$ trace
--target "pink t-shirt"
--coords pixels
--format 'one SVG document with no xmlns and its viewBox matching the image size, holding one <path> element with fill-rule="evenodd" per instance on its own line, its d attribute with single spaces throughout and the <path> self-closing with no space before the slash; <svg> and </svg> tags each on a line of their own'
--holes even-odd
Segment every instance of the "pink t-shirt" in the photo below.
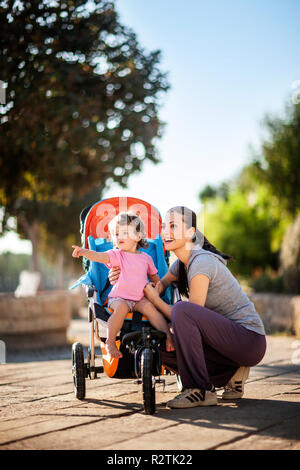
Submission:
<svg viewBox="0 0 300 470">
<path fill-rule="evenodd" d="M 109 256 L 110 262 L 106 265 L 110 268 L 115 267 L 120 267 L 120 275 L 118 281 L 113 287 L 108 297 L 119 297 L 125 299 L 139 301 L 144 295 L 143 289 L 148 282 L 148 274 L 152 275 L 158 272 L 151 257 L 147 254 L 143 252 L 133 253 L 126 252 L 120 249 L 113 249 L 106 252 Z"/>
</svg>

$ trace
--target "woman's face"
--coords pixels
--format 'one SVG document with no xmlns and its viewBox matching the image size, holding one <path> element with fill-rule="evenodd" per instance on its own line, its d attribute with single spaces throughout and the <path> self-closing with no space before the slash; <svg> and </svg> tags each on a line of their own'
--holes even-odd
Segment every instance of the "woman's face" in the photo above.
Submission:
<svg viewBox="0 0 300 470">
<path fill-rule="evenodd" d="M 182 214 L 175 212 L 167 212 L 162 224 L 161 234 L 166 250 L 174 251 L 180 248 L 185 246 L 187 242 L 190 242 L 195 230 L 194 228 L 187 228 L 185 223 L 184 223 Z"/>
</svg>

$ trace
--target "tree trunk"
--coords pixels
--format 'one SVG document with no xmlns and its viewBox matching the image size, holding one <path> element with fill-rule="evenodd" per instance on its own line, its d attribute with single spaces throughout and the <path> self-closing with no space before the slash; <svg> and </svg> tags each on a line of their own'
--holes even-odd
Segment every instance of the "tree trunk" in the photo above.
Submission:
<svg viewBox="0 0 300 470">
<path fill-rule="evenodd" d="M 287 292 L 292 294 L 299 295 L 300 293 L 300 246 L 299 242 L 300 238 L 300 214 L 292 223 L 285 232 L 283 240 L 281 245 L 280 252 L 280 266 L 282 270 L 283 274 L 283 278 L 285 286 Z"/>
<path fill-rule="evenodd" d="M 57 289 L 64 289 L 64 277 L 63 273 L 64 261 L 64 255 L 63 250 L 59 250 L 57 254 L 56 262 L 57 268 Z"/>
<path fill-rule="evenodd" d="M 31 270 L 41 272 L 39 256 L 38 250 L 39 240 L 39 226 L 38 222 L 35 221 L 31 227 L 29 229 L 30 238 L 32 245 L 32 251 L 31 266 Z"/>
<path fill-rule="evenodd" d="M 37 220 L 33 221 L 33 223 L 29 223 L 24 216 L 19 216 L 18 221 L 22 226 L 26 234 L 28 239 L 32 242 L 32 254 L 30 266 L 30 271 L 37 271 L 41 273 L 41 271 L 38 251 L 39 239 L 39 228 L 40 230 L 39 224 Z"/>
</svg>

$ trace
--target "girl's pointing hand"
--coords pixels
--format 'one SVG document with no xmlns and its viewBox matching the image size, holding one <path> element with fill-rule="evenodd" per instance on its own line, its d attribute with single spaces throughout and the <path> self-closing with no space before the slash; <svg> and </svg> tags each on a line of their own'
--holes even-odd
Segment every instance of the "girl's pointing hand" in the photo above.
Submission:
<svg viewBox="0 0 300 470">
<path fill-rule="evenodd" d="M 81 248 L 78 246 L 72 246 L 72 248 L 74 248 L 72 255 L 73 257 L 78 258 L 81 256 Z"/>
</svg>

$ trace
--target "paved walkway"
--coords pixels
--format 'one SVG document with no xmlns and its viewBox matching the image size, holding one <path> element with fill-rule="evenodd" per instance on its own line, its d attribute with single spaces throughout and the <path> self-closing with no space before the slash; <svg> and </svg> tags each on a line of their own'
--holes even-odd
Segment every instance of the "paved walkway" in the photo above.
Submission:
<svg viewBox="0 0 300 470">
<path fill-rule="evenodd" d="M 71 370 L 71 347 L 23 354 L 8 352 L 6 365 L 0 365 L 0 449 L 145 449 L 157 450 L 184 449 L 300 449 L 300 365 L 295 358 L 298 351 L 292 348 L 296 338 L 281 336 L 268 337 L 268 349 L 263 362 L 251 370 L 244 398 L 238 401 L 226 402 L 219 401 L 218 406 L 206 408 L 195 408 L 188 410 L 170 410 L 165 407 L 165 402 L 177 394 L 175 376 L 166 376 L 167 384 L 164 392 L 159 384 L 156 389 L 157 411 L 155 415 L 145 415 L 142 409 L 141 388 L 130 380 L 110 379 L 102 374 L 100 379 L 87 382 L 87 395 L 85 401 L 79 401 L 74 397 Z M 70 341 L 80 340 L 87 346 L 87 321 L 74 319 L 69 332 Z"/>
</svg>

